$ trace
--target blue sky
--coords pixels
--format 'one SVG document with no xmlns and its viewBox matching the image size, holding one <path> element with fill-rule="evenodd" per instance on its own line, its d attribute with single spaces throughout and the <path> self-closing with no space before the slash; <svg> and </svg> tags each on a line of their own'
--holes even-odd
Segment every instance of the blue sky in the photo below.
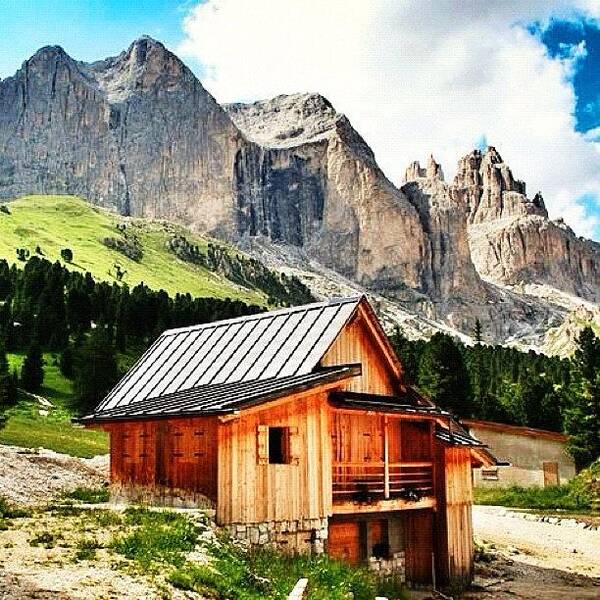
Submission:
<svg viewBox="0 0 600 600">
<path fill-rule="evenodd" d="M 61 45 L 75 58 L 83 60 L 94 60 L 117 54 L 136 38 L 144 34 L 157 38 L 169 46 L 175 46 L 183 37 L 182 25 L 187 3 L 167 0 L 144 0 L 128 2 L 120 0 L 0 0 L 0 78 L 13 73 L 21 63 L 39 48 L 46 45 Z"/>
<path fill-rule="evenodd" d="M 564 2 L 508 0 L 489 10 L 484 0 L 474 16 L 466 3 L 441 0 L 434 2 L 416 1 L 310 0 L 147 0 L 129 3 L 122 0 L 0 0 L 0 79 L 12 75 L 24 60 L 44 45 L 59 44 L 77 60 L 95 60 L 119 53 L 137 37 L 147 33 L 180 54 L 220 102 L 300 91 L 318 91 L 326 94 L 336 107 L 345 112 L 374 149 L 385 172 L 398 183 L 407 162 L 425 158 L 433 150 L 444 162 L 445 173 L 452 174 L 457 159 L 484 140 L 498 147 L 517 177 L 527 180 L 531 195 L 541 188 L 553 216 L 564 216 L 580 233 L 600 239 L 600 159 L 594 162 L 593 140 L 572 139 L 573 131 L 582 134 L 600 127 L 600 14 L 590 15 L 573 0 L 573 10 L 564 11 Z M 572 157 L 557 170 L 554 149 Z M 559 75 L 552 69 L 562 61 L 571 62 Z M 535 48 L 542 47 L 546 55 L 541 65 Z M 572 58 L 576 48 L 582 51 L 577 59 Z M 556 15 L 547 7 L 556 3 Z M 407 101 L 406 89 L 415 97 Z M 575 186 L 569 180 L 588 183 Z M 600 128 L 594 139 L 600 142 Z"/>
</svg>

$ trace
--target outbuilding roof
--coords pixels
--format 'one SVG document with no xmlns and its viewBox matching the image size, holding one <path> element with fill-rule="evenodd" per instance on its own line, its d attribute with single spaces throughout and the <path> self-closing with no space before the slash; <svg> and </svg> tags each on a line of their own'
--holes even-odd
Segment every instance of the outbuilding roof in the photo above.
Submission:
<svg viewBox="0 0 600 600">
<path fill-rule="evenodd" d="M 87 419 L 96 420 L 119 414 L 122 418 L 135 413 L 144 406 L 165 407 L 172 401 L 209 394 L 213 390 L 219 389 L 242 390 L 249 388 L 246 384 L 258 381 L 264 382 L 258 387 L 264 390 L 274 383 L 301 381 L 293 378 L 314 374 L 317 381 L 323 374 L 314 372 L 324 354 L 355 312 L 364 296 L 333 300 L 189 327 L 165 331 Z"/>
</svg>

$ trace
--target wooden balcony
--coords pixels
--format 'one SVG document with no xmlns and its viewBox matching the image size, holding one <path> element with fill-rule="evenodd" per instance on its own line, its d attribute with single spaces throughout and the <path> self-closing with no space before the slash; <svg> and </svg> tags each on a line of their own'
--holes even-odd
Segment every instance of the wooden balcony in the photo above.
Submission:
<svg viewBox="0 0 600 600">
<path fill-rule="evenodd" d="M 389 462 L 381 461 L 364 463 L 333 463 L 332 479 L 334 504 L 339 503 L 354 502 L 367 504 L 385 500 L 401 499 L 408 503 L 416 502 L 434 495 L 433 478 L 433 465 L 432 461 L 416 462 Z"/>
</svg>

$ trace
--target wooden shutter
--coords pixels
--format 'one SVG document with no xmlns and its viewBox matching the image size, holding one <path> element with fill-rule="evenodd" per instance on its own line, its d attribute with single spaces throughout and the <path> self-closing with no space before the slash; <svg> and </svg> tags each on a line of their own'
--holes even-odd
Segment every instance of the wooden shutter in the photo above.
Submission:
<svg viewBox="0 0 600 600">
<path fill-rule="evenodd" d="M 298 465 L 300 462 L 300 458 L 302 450 L 301 445 L 301 437 L 299 433 L 298 427 L 288 427 L 289 435 L 290 464 L 294 465 Z"/>
<path fill-rule="evenodd" d="M 257 461 L 259 465 L 267 465 L 269 460 L 268 447 L 268 442 L 269 430 L 268 426 L 262 425 L 257 426 Z"/>
</svg>

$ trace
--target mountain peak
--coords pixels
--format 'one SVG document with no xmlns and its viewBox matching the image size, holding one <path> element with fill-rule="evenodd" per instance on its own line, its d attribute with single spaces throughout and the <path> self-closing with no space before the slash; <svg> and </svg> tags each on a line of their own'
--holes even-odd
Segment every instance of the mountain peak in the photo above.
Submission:
<svg viewBox="0 0 600 600">
<path fill-rule="evenodd" d="M 440 164 L 436 162 L 433 154 L 430 154 L 426 168 L 421 167 L 420 161 L 414 161 L 406 168 L 405 172 L 404 181 L 407 182 L 425 178 L 429 180 L 435 180 L 443 182 L 444 180 L 444 176 L 442 168 Z"/>
</svg>

